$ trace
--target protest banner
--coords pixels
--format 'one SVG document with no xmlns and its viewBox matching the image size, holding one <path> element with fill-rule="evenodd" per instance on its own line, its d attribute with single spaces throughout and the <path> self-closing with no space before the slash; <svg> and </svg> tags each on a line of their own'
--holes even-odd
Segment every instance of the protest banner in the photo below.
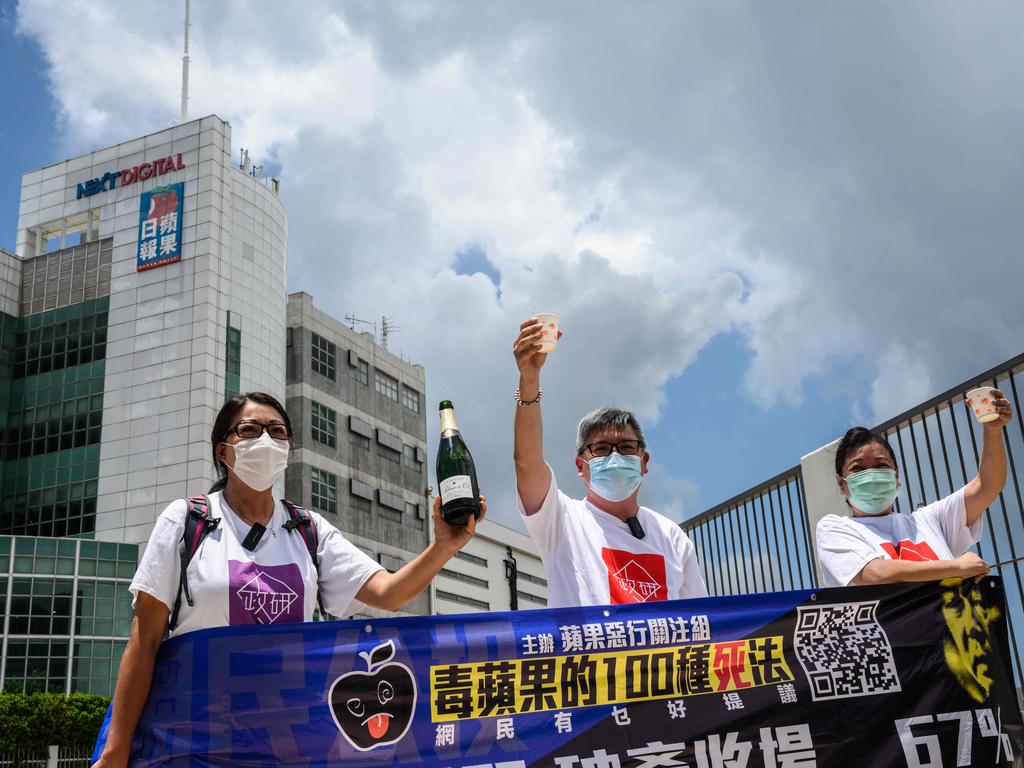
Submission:
<svg viewBox="0 0 1024 768">
<path fill-rule="evenodd" d="M 190 633 L 164 642 L 133 748 L 132 766 L 357 766 L 420 765 L 453 768 L 668 768 L 825 767 L 1022 766 L 1022 720 L 1011 672 L 1002 584 L 996 576 L 978 581 L 859 587 L 553 610 L 221 628 Z"/>
</svg>

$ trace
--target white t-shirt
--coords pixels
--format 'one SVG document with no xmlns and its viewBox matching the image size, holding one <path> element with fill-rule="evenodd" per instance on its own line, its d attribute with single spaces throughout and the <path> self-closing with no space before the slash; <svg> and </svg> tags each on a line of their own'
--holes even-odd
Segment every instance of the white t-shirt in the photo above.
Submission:
<svg viewBox="0 0 1024 768">
<path fill-rule="evenodd" d="M 310 621 L 317 606 L 317 573 L 300 530 L 286 531 L 283 527 L 290 515 L 278 498 L 271 523 L 252 552 L 240 544 L 251 528 L 226 505 L 220 492 L 209 494 L 210 515 L 221 518 L 220 524 L 204 538 L 188 567 L 188 585 L 195 605 L 190 607 L 183 593 L 179 616 L 173 635 L 206 628 L 244 624 Z M 348 616 L 362 608 L 355 596 L 368 579 L 382 567 L 343 537 L 339 531 L 314 512 L 309 512 L 318 530 L 319 591 L 326 610 L 334 616 Z M 183 499 L 171 503 L 159 516 L 129 590 L 136 598 L 139 591 L 145 592 L 173 609 L 180 582 L 180 552 L 188 503 Z"/>
<path fill-rule="evenodd" d="M 926 561 L 954 559 L 966 553 L 981 537 L 983 525 L 981 516 L 970 528 L 966 524 L 964 488 L 946 497 L 909 514 L 893 513 L 882 516 L 851 517 L 828 514 L 817 523 L 816 534 L 819 561 L 824 587 L 847 586 L 869 561 L 876 559 Z"/>
<path fill-rule="evenodd" d="M 589 501 L 572 499 L 558 489 L 552 471 L 550 486 L 541 508 L 527 517 L 521 498 L 517 498 L 519 510 L 544 562 L 549 588 L 548 607 L 620 604 L 708 596 L 695 554 L 694 545 L 680 527 L 665 517 L 645 507 L 640 507 L 637 516 L 647 535 L 639 540 L 630 533 L 626 523 L 592 505 Z"/>
</svg>

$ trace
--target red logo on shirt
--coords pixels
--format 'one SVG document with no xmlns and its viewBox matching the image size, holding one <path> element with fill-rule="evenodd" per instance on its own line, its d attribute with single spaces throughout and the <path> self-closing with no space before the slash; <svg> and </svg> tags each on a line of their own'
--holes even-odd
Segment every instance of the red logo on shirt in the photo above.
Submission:
<svg viewBox="0 0 1024 768">
<path fill-rule="evenodd" d="M 893 560 L 916 561 L 936 561 L 940 559 L 928 543 L 924 541 L 915 543 L 905 539 L 894 545 L 890 542 L 883 542 L 880 546 Z"/>
<path fill-rule="evenodd" d="M 664 600 L 668 598 L 664 556 L 654 554 L 637 554 L 626 551 L 602 548 L 602 558 L 608 569 L 610 604 L 620 604 Z"/>
</svg>

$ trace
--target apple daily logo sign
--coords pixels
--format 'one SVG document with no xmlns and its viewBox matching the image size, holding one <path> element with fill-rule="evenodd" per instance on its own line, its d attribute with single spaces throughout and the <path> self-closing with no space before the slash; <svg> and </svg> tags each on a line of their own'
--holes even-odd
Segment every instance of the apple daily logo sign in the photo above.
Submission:
<svg viewBox="0 0 1024 768">
<path fill-rule="evenodd" d="M 111 190 L 115 188 L 119 179 L 122 187 L 176 170 L 185 168 L 181 153 L 159 159 L 153 162 L 147 162 L 120 171 L 108 172 L 101 177 L 77 184 L 77 190 L 76 199 L 91 196 L 100 192 Z"/>
<path fill-rule="evenodd" d="M 367 653 L 362 651 L 358 655 L 365 661 L 367 672 L 352 671 L 338 677 L 331 686 L 328 697 L 333 719 L 341 733 L 354 748 L 360 751 L 367 751 L 399 741 L 409 730 L 415 709 L 417 694 L 414 675 L 407 665 L 391 661 L 396 653 L 393 641 L 389 640 Z"/>
</svg>

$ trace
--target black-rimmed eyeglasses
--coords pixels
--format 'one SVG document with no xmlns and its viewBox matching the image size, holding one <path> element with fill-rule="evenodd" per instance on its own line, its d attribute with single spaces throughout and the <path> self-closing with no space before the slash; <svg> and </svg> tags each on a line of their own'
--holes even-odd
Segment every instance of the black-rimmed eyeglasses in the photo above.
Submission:
<svg viewBox="0 0 1024 768">
<path fill-rule="evenodd" d="M 248 439 L 259 438 L 265 431 L 272 439 L 281 440 L 290 440 L 292 435 L 287 425 L 281 422 L 272 422 L 265 424 L 252 420 L 243 420 L 227 431 L 221 439 L 225 439 L 232 434 L 236 434 L 242 439 Z"/>
<path fill-rule="evenodd" d="M 630 456 L 640 454 L 644 449 L 644 444 L 637 440 L 625 440 L 616 442 L 608 442 L 602 441 L 591 443 L 584 445 L 584 451 L 589 451 L 592 456 L 597 457 L 605 457 L 610 455 L 613 451 L 625 456 Z"/>
</svg>

